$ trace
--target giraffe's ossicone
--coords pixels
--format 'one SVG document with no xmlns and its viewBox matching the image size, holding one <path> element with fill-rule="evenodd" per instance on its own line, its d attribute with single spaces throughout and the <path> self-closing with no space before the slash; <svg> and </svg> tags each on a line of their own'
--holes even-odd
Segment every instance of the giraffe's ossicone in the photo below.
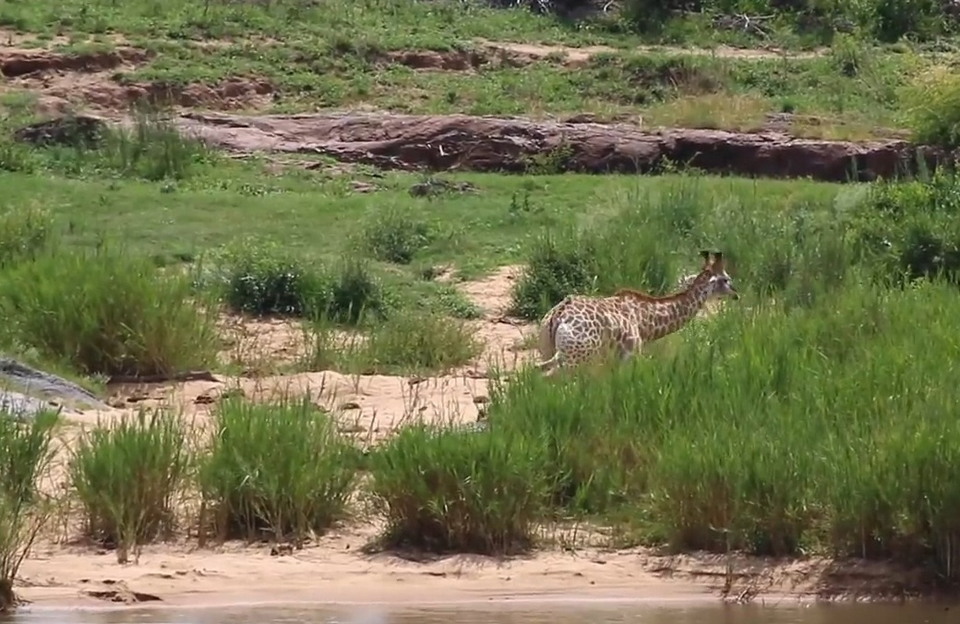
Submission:
<svg viewBox="0 0 960 624">
<path fill-rule="evenodd" d="M 548 371 L 557 366 L 575 366 L 608 350 L 615 350 L 623 360 L 640 350 L 643 344 L 654 341 L 678 330 L 695 317 L 706 302 L 713 297 L 728 296 L 734 299 L 739 297 L 725 268 L 722 252 L 701 251 L 705 263 L 700 271 L 680 292 L 661 297 L 623 288 L 607 298 L 581 295 L 569 295 L 553 307 L 541 320 L 539 343 L 541 361 L 538 365 L 541 370 Z"/>
</svg>

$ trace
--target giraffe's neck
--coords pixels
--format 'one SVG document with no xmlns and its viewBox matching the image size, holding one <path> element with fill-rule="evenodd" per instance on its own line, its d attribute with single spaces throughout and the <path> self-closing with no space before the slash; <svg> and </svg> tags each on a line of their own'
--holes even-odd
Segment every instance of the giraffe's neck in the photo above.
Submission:
<svg viewBox="0 0 960 624">
<path fill-rule="evenodd" d="M 679 330 L 697 315 L 706 301 L 709 291 L 709 282 L 704 279 L 698 279 L 685 291 L 675 297 L 666 300 L 645 302 L 637 317 L 641 336 L 644 341 L 648 342 L 656 340 Z"/>
</svg>

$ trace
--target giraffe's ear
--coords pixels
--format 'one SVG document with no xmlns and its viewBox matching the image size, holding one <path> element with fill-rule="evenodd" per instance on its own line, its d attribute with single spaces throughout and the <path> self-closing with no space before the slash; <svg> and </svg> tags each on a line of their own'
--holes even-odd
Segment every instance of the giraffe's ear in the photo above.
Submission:
<svg viewBox="0 0 960 624">
<path fill-rule="evenodd" d="M 707 250 L 702 250 L 700 253 L 706 265 L 707 264 L 708 264 L 710 260 L 710 252 Z"/>
</svg>

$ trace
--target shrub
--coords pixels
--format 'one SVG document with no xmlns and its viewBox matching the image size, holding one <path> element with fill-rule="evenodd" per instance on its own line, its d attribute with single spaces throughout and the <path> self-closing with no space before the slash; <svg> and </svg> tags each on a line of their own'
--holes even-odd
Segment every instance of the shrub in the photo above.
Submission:
<svg viewBox="0 0 960 624">
<path fill-rule="evenodd" d="M 70 465 L 70 479 L 84 510 L 88 535 L 101 543 L 116 547 L 118 563 L 127 563 L 132 548 L 139 560 L 139 546 L 157 538 L 169 536 L 175 527 L 175 504 L 191 464 L 183 427 L 178 417 L 161 411 L 151 413 L 141 410 L 135 418 L 126 418 L 111 426 L 100 426 L 80 438 Z"/>
<path fill-rule="evenodd" d="M 338 323 L 356 324 L 365 318 L 383 317 L 387 312 L 389 306 L 388 295 L 381 282 L 374 274 L 367 263 L 358 259 L 349 258 L 342 262 L 334 274 L 328 297 L 322 304 L 317 304 L 316 314 L 324 316 Z"/>
<path fill-rule="evenodd" d="M 383 538 L 385 545 L 420 547 L 432 550 L 502 554 L 523 550 L 531 545 L 546 493 L 546 476 L 540 471 L 542 450 L 537 440 L 500 435 L 495 432 L 438 432 L 424 424 L 405 426 L 400 432 L 370 455 L 369 464 L 373 478 L 372 493 L 375 503 L 386 516 L 387 528 Z"/>
<path fill-rule="evenodd" d="M 513 288 L 512 294 L 511 313 L 523 319 L 537 320 L 567 294 L 590 292 L 594 283 L 595 265 L 592 246 L 580 235 L 573 232 L 559 235 L 546 234 L 536 239 L 527 260 L 525 269 Z"/>
<path fill-rule="evenodd" d="M 363 250 L 377 260 L 399 264 L 409 264 L 417 252 L 429 245 L 435 235 L 429 224 L 407 215 L 396 209 L 387 209 L 366 222 L 359 236 L 359 244 Z"/>
<path fill-rule="evenodd" d="M 164 375 L 204 366 L 215 358 L 218 338 L 209 312 L 200 311 L 191 297 L 191 286 L 187 278 L 180 276 L 159 276 L 149 260 L 103 247 L 91 253 L 69 250 L 46 253 L 9 271 L 0 282 L 0 306 L 8 323 L 9 337 L 22 346 L 36 349 L 45 359 L 67 362 L 83 374 L 126 375 Z"/>
<path fill-rule="evenodd" d="M 28 553 L 49 512 L 45 499 L 38 494 L 37 481 L 39 474 L 44 471 L 52 455 L 50 448 L 53 428 L 57 419 L 55 413 L 43 412 L 31 415 L 15 414 L 0 410 L 0 614 L 17 604 L 13 584 L 21 563 Z"/>
<path fill-rule="evenodd" d="M 204 502 L 212 509 L 216 519 L 217 533 L 222 540 L 235 537 L 258 538 L 267 533 L 279 540 L 289 537 L 299 544 L 311 534 L 323 531 L 344 514 L 356 473 L 356 449 L 341 437 L 332 418 L 314 405 L 308 396 L 294 401 L 285 397 L 269 403 L 253 404 L 232 396 L 220 403 L 215 416 L 215 438 L 200 466 L 199 481 Z"/>
</svg>

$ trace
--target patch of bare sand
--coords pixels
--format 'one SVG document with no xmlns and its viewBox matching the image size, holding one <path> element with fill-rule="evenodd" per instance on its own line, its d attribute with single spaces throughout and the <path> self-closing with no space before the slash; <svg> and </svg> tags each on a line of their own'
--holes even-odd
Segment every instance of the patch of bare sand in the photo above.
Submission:
<svg viewBox="0 0 960 624">
<path fill-rule="evenodd" d="M 668 46 L 639 46 L 628 48 L 618 48 L 600 45 L 579 47 L 529 43 L 492 41 L 484 39 L 475 39 L 476 43 L 485 50 L 514 55 L 519 60 L 525 59 L 530 62 L 552 59 L 556 59 L 565 66 L 578 67 L 585 65 L 595 57 L 602 54 L 659 54 L 677 56 L 685 55 L 700 56 L 715 56 L 719 58 L 740 59 L 752 59 L 787 58 L 796 59 L 821 57 L 830 51 L 827 47 L 806 52 L 792 52 L 774 48 L 738 48 L 722 45 L 711 48 Z"/>
<path fill-rule="evenodd" d="M 482 317 L 467 323 L 483 345 L 482 354 L 466 369 L 473 374 L 486 377 L 493 369 L 509 371 L 530 362 L 535 353 L 526 346 L 526 341 L 537 325 L 510 316 L 508 312 L 511 301 L 511 290 L 522 269 L 522 266 L 502 266 L 479 280 L 462 282 L 457 286 L 465 296 L 480 309 Z"/>
</svg>

